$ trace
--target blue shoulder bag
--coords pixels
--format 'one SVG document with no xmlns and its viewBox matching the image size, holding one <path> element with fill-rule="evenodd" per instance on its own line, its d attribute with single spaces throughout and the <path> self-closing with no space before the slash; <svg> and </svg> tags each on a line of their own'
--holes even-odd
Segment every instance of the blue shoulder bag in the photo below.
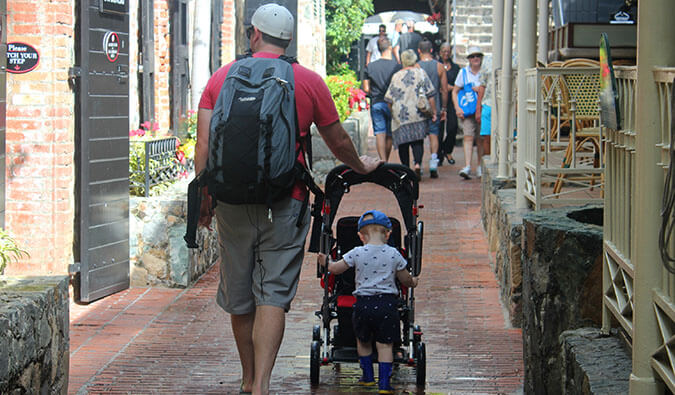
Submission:
<svg viewBox="0 0 675 395">
<path fill-rule="evenodd" d="M 473 84 L 469 82 L 467 76 L 465 67 L 462 71 L 464 79 L 464 85 L 460 91 L 458 97 L 459 105 L 463 112 L 464 116 L 468 116 L 476 114 L 477 96 L 476 92 L 472 88 Z"/>
</svg>

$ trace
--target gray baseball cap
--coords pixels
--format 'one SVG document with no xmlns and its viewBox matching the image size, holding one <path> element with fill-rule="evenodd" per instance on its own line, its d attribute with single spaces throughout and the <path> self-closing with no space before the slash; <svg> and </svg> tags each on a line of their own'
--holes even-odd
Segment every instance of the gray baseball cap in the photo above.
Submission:
<svg viewBox="0 0 675 395">
<path fill-rule="evenodd" d="M 288 40 L 292 39 L 294 27 L 294 19 L 289 10 L 282 6 L 274 3 L 270 3 L 261 6 L 255 11 L 251 19 L 251 25 L 255 26 L 257 29 L 266 34 L 273 37 L 284 40 Z"/>
</svg>

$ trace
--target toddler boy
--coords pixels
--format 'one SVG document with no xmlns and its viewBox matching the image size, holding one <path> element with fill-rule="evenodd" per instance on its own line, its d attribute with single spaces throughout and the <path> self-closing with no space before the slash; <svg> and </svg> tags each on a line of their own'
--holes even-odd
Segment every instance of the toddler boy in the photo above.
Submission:
<svg viewBox="0 0 675 395">
<path fill-rule="evenodd" d="M 391 232 L 391 222 L 385 214 L 376 210 L 370 210 L 363 214 L 358 221 L 358 234 L 363 244 L 346 253 L 340 261 L 327 261 L 325 254 L 319 256 L 319 262 L 334 274 L 342 273 L 351 267 L 355 267 L 355 279 L 356 289 L 353 294 L 357 297 L 353 312 L 353 323 L 357 341 L 357 349 L 360 364 L 363 373 L 359 383 L 365 385 L 375 385 L 372 361 L 372 343 L 374 339 L 378 354 L 379 374 L 379 394 L 389 394 L 394 393 L 390 383 L 393 359 L 393 344 L 400 334 L 400 321 L 397 308 L 398 292 L 395 281 L 396 277 L 406 287 L 417 287 L 418 277 L 412 277 L 406 269 L 407 262 L 395 248 L 386 244 Z"/>
</svg>

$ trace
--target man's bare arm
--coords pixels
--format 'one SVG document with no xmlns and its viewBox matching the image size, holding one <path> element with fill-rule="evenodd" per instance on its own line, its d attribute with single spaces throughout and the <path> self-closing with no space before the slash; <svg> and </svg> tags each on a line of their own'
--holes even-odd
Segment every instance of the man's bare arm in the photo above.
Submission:
<svg viewBox="0 0 675 395">
<path fill-rule="evenodd" d="M 195 150 L 195 155 L 194 159 L 195 163 L 195 174 L 199 174 L 206 166 L 208 155 L 209 134 L 210 122 L 213 110 L 203 109 L 198 109 L 197 138 Z"/>
<path fill-rule="evenodd" d="M 366 156 L 359 157 L 357 152 L 351 139 L 338 120 L 330 125 L 318 127 L 319 132 L 328 147 L 335 156 L 338 159 L 358 173 L 363 174 L 369 173 L 377 168 L 382 162 L 378 159 Z"/>
</svg>

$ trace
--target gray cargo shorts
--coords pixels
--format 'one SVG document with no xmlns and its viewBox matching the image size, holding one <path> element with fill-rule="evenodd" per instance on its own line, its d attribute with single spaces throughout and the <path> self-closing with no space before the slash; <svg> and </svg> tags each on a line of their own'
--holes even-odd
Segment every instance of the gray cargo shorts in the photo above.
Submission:
<svg viewBox="0 0 675 395">
<path fill-rule="evenodd" d="M 301 227 L 296 225 L 302 202 L 290 197 L 273 205 L 271 209 L 272 217 L 270 221 L 268 207 L 264 205 L 232 205 L 219 201 L 215 209 L 221 256 L 219 289 L 216 297 L 218 305 L 230 314 L 239 315 L 252 313 L 258 305 L 276 306 L 288 311 L 296 292 L 304 254 L 304 246 L 310 223 L 309 208 L 305 212 Z"/>
</svg>

